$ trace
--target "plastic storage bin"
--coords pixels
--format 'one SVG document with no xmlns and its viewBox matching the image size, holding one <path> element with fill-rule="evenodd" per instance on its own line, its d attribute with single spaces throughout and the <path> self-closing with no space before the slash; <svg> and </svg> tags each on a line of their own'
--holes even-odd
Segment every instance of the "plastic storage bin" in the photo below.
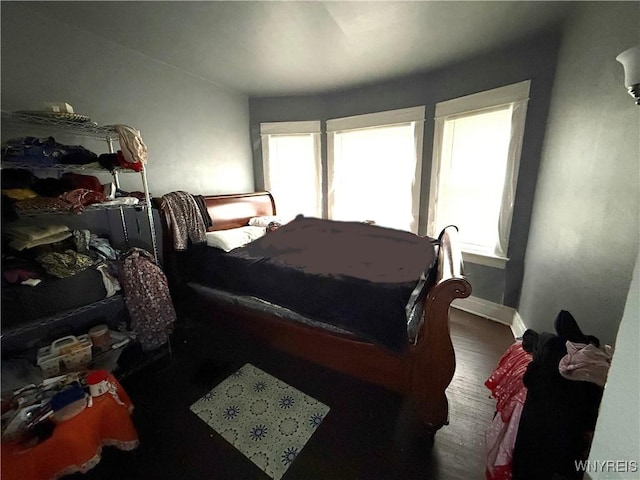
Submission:
<svg viewBox="0 0 640 480">
<path fill-rule="evenodd" d="M 41 369 L 45 378 L 55 376 L 68 371 L 78 370 L 88 366 L 91 362 L 92 358 L 92 342 L 88 335 L 81 335 L 79 336 L 68 336 L 57 339 L 48 346 L 39 349 L 37 355 L 37 364 Z"/>
</svg>

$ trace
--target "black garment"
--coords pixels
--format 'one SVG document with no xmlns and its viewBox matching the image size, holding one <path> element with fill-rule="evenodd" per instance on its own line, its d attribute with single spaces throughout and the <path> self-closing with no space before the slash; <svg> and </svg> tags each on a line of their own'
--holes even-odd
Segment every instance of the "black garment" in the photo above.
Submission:
<svg viewBox="0 0 640 480">
<path fill-rule="evenodd" d="M 60 163 L 64 164 L 79 165 L 86 165 L 90 163 L 96 162 L 98 158 L 97 154 L 79 145 L 75 146 L 64 146 L 65 154 L 60 158 Z"/>
<path fill-rule="evenodd" d="M 119 165 L 117 155 L 116 153 L 106 153 L 98 156 L 98 162 L 100 166 L 110 171 L 112 171 Z"/>
<path fill-rule="evenodd" d="M 567 354 L 566 341 L 599 345 L 599 340 L 595 337 L 584 335 L 569 312 L 561 311 L 555 321 L 557 335 L 545 332 L 539 334 L 532 330 L 527 330 L 523 336 L 523 348 L 534 356 L 524 375 L 523 381 L 528 390 L 519 425 L 513 456 L 513 480 L 574 480 L 583 478 L 583 472 L 577 469 L 575 462 L 588 459 L 591 435 L 594 430 L 603 389 L 591 382 L 569 380 L 561 376 L 558 368 L 560 360 Z"/>
<path fill-rule="evenodd" d="M 1 185 L 2 189 L 9 189 L 32 188 L 34 184 L 38 179 L 31 171 L 24 169 L 7 168 L 2 170 L 1 179 Z"/>
<path fill-rule="evenodd" d="M 52 197 L 54 198 L 74 189 L 72 182 L 67 178 L 57 178 L 50 177 L 46 178 L 38 178 L 32 187 L 32 190 L 42 197 Z"/>
<path fill-rule="evenodd" d="M 204 225 L 206 230 L 213 226 L 212 220 L 208 212 L 204 197 L 205 196 L 199 195 L 192 195 L 201 214 Z"/>
</svg>

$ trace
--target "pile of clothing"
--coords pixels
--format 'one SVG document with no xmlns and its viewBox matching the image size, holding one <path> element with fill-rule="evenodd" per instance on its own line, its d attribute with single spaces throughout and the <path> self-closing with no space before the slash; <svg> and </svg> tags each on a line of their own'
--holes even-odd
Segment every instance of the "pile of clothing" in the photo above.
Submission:
<svg viewBox="0 0 640 480">
<path fill-rule="evenodd" d="M 561 310 L 554 321 L 555 333 L 527 330 L 520 341 L 511 346 L 485 384 L 497 400 L 496 414 L 487 432 L 486 444 L 488 452 L 486 474 L 487 480 L 580 480 L 585 473 L 576 466 L 588 457 L 601 399 L 613 353 L 609 345 L 600 346 L 599 338 L 583 333 L 569 311 Z"/>
<path fill-rule="evenodd" d="M 6 225 L 3 238 L 8 242 L 2 250 L 2 316 L 5 328 L 23 321 L 54 314 L 109 297 L 122 290 L 131 321 L 131 329 L 135 332 L 144 352 L 167 344 L 176 316 L 165 275 L 150 253 L 138 248 L 132 248 L 123 253 L 111 246 L 109 239 L 101 237 L 86 230 L 71 230 L 63 224 L 39 225 L 31 224 L 23 220 Z"/>
<path fill-rule="evenodd" d="M 8 140 L 2 147 L 2 162 L 11 162 L 26 163 L 43 167 L 62 164 L 75 165 L 86 165 L 91 163 L 97 161 L 97 155 L 84 147 L 77 145 L 65 145 L 57 142 L 54 137 L 39 138 L 28 136 L 27 137 Z"/>
<path fill-rule="evenodd" d="M 71 230 L 65 224 L 36 224 L 22 220 L 7 224 L 3 229 L 9 248 L 4 248 L 2 261 L 3 281 L 9 284 L 37 285 L 48 277 L 52 277 L 61 279 L 71 277 L 90 267 L 94 268 L 100 272 L 107 295 L 111 296 L 121 288 L 114 275 L 115 267 L 110 264 L 119 257 L 119 252 L 111 246 L 108 239 L 99 237 L 88 230 Z"/>
<path fill-rule="evenodd" d="M 114 154 L 105 154 L 100 156 L 80 145 L 67 145 L 57 142 L 54 137 L 40 138 L 29 136 L 9 140 L 2 145 L 1 156 L 3 162 L 22 163 L 40 167 L 63 165 L 78 165 L 89 166 L 94 163 L 96 168 L 103 167 L 111 170 L 115 167 L 128 168 L 138 171 L 142 169 L 148 158 L 147 148 L 142 139 L 139 131 L 127 125 L 113 125 L 112 127 L 117 134 L 121 149 Z"/>
<path fill-rule="evenodd" d="M 145 195 L 141 192 L 128 193 L 115 190 L 111 183 L 103 184 L 94 176 L 68 173 L 56 178 L 39 178 L 32 174 L 29 169 L 65 166 L 78 166 L 99 170 L 112 171 L 117 168 L 141 171 L 147 160 L 147 149 L 138 131 L 126 125 L 112 125 L 118 136 L 121 149 L 116 152 L 99 155 L 79 145 L 65 145 L 56 141 L 54 137 L 39 138 L 30 136 L 10 140 L 2 145 L 1 155 L 4 166 L 2 178 L 3 214 L 12 214 L 14 219 L 20 214 L 33 214 L 62 211 L 81 213 L 86 206 L 101 202 L 102 206 L 121 205 L 136 205 Z"/>
<path fill-rule="evenodd" d="M 7 219 L 16 219 L 22 214 L 33 214 L 53 212 L 81 213 L 88 206 L 98 203 L 102 206 L 121 205 L 137 205 L 144 196 L 143 192 L 124 192 L 116 189 L 112 183 L 102 184 L 96 176 L 68 172 L 63 174 L 58 178 L 39 178 L 27 169 L 3 169 L 2 179 L 3 213 Z"/>
<path fill-rule="evenodd" d="M 14 250 L 21 251 L 41 245 L 52 244 L 69 238 L 72 234 L 67 225 L 57 224 L 40 226 L 21 222 L 15 222 L 5 226 L 4 231 L 11 240 L 9 244 Z"/>
</svg>

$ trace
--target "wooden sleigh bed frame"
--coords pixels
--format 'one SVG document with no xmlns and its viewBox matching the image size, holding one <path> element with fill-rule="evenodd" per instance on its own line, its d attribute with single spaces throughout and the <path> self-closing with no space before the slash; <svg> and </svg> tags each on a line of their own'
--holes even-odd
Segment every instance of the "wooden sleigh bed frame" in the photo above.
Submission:
<svg viewBox="0 0 640 480">
<path fill-rule="evenodd" d="M 437 272 L 432 278 L 425 302 L 423 321 L 415 345 L 411 345 L 401 354 L 346 334 L 337 333 L 280 318 L 267 312 L 254 310 L 196 294 L 198 299 L 203 301 L 204 311 L 215 312 L 214 317 L 222 313 L 272 347 L 331 369 L 386 388 L 407 397 L 420 420 L 432 435 L 448 421 L 448 403 L 445 391 L 452 379 L 455 369 L 455 355 L 450 335 L 448 318 L 450 305 L 454 299 L 469 297 L 472 288 L 464 277 L 461 251 L 458 244 L 456 227 L 446 227 L 441 236 L 437 259 Z M 252 193 L 204 196 L 208 212 L 213 221 L 212 231 L 246 226 L 251 217 L 276 215 L 275 201 L 268 191 Z M 165 257 L 170 256 L 172 247 L 166 230 L 163 236 Z"/>
</svg>

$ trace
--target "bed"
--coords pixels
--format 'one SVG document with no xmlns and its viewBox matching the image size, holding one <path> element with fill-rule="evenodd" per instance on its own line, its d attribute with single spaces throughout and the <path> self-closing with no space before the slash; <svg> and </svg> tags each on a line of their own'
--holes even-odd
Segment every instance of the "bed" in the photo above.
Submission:
<svg viewBox="0 0 640 480">
<path fill-rule="evenodd" d="M 448 422 L 448 403 L 445 391 L 453 376 L 455 368 L 455 355 L 449 331 L 448 312 L 452 300 L 470 296 L 471 286 L 464 277 L 456 226 L 446 227 L 437 240 L 358 222 L 335 222 L 320 219 L 299 218 L 240 248 L 228 252 L 202 245 L 189 247 L 189 252 L 173 252 L 169 231 L 163 234 L 165 266 L 168 276 L 179 278 L 179 282 L 188 287 L 213 322 L 232 318 L 233 323 L 273 347 L 323 366 L 394 391 L 407 398 L 427 430 L 432 434 Z M 276 205 L 270 192 L 203 196 L 207 211 L 212 221 L 209 231 L 231 231 L 248 225 L 250 218 L 275 216 Z M 307 229 L 325 249 L 345 244 L 342 249 L 349 261 L 338 260 L 313 262 L 300 254 L 299 242 L 309 242 Z M 376 237 L 376 248 L 385 248 L 384 253 L 377 256 L 382 266 L 369 268 L 371 258 L 347 245 L 346 236 Z M 277 268 L 265 271 L 267 260 L 255 257 L 271 250 L 281 244 L 285 257 L 274 257 Z M 388 262 L 395 262 L 392 251 L 404 251 L 403 266 L 395 268 Z M 315 302 L 316 297 L 332 297 L 344 297 L 329 305 Z M 374 318 L 375 328 L 361 327 L 363 319 Z M 291 264 L 303 265 L 303 269 L 287 273 Z M 252 269 L 248 275 L 239 273 L 245 263 Z M 380 318 L 393 320 L 388 332 Z M 342 236 L 330 247 L 333 231 Z M 360 268 L 364 263 L 369 277 L 362 277 Z M 278 288 L 263 288 L 263 284 L 276 284 Z M 320 277 L 307 283 L 306 276 Z M 182 263 L 189 263 L 187 275 Z"/>
</svg>

